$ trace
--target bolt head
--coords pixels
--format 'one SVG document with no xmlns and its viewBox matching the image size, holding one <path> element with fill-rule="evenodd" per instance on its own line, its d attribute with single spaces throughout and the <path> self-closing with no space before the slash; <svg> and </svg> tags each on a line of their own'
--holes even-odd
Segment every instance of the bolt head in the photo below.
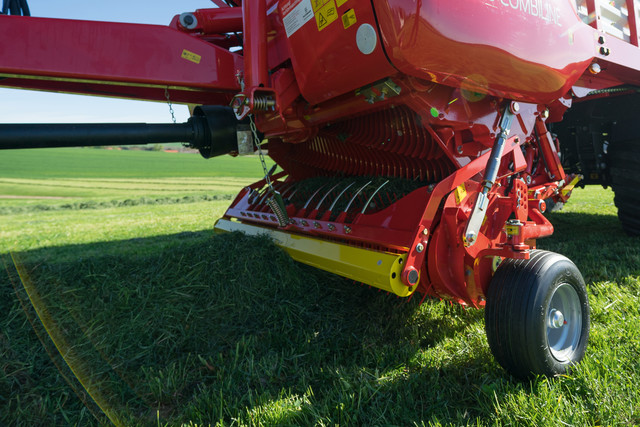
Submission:
<svg viewBox="0 0 640 427">
<path fill-rule="evenodd" d="M 519 103 L 515 102 L 512 102 L 510 107 L 512 112 L 514 114 L 519 112 L 520 108 Z"/>
<path fill-rule="evenodd" d="M 601 72 L 601 68 L 599 64 L 597 63 L 592 63 L 589 68 L 590 73 L 596 75 L 594 74 L 598 74 Z"/>
<path fill-rule="evenodd" d="M 470 245 L 476 242 L 476 233 L 472 231 L 468 233 L 467 234 L 465 237 L 467 244 Z"/>
<path fill-rule="evenodd" d="M 423 252 L 424 248 L 424 245 L 422 243 L 418 243 L 416 247 L 416 251 L 419 253 Z"/>
<path fill-rule="evenodd" d="M 407 275 L 407 280 L 411 286 L 416 285 L 419 279 L 419 275 L 418 271 L 414 268 L 409 271 Z"/>
</svg>

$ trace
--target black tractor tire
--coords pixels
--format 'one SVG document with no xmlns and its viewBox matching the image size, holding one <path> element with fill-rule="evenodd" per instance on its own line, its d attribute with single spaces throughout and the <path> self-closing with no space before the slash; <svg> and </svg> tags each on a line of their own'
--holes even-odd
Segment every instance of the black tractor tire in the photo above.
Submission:
<svg viewBox="0 0 640 427">
<path fill-rule="evenodd" d="M 618 141 L 611 144 L 608 151 L 608 155 L 609 173 L 613 190 L 615 195 L 614 202 L 618 210 L 618 216 L 624 230 L 629 236 L 640 236 L 640 139 L 636 140 Z"/>
<path fill-rule="evenodd" d="M 585 353 L 589 334 L 590 322 L 589 305 L 584 279 L 574 263 L 562 255 L 542 250 L 533 250 L 529 260 L 506 259 L 498 268 L 489 286 L 485 312 L 485 329 L 490 348 L 495 358 L 504 369 L 516 378 L 525 379 L 538 375 L 555 376 L 567 373 L 571 367 L 581 361 Z"/>
</svg>

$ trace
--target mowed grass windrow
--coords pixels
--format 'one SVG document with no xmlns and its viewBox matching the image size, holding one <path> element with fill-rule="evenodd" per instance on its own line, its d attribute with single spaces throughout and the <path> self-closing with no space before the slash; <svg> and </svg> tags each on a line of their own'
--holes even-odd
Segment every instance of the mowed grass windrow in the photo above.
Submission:
<svg viewBox="0 0 640 427">
<path fill-rule="evenodd" d="M 261 176 L 259 161 L 254 158 L 204 160 L 195 155 L 84 149 L 8 152 L 0 155 L 0 198 L 0 258 L 4 266 L 0 278 L 0 398 L 0 425 L 90 425 L 108 421 L 121 425 L 607 425 L 640 424 L 640 241 L 625 236 L 616 218 L 612 191 L 599 188 L 578 189 L 562 211 L 548 215 L 557 230 L 553 237 L 538 241 L 541 248 L 561 252 L 576 262 L 587 282 L 592 311 L 592 331 L 586 358 L 568 377 L 517 382 L 508 376 L 493 359 L 486 343 L 482 310 L 468 309 L 437 300 L 400 299 L 296 263 L 269 240 L 236 234 L 214 235 L 211 228 L 239 189 Z"/>
</svg>

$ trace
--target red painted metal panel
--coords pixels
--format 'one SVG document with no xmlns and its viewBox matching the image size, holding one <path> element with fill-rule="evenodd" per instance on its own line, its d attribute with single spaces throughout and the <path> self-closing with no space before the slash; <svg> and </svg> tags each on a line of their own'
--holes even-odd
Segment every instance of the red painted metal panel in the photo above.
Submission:
<svg viewBox="0 0 640 427">
<path fill-rule="evenodd" d="M 279 10 L 287 30 L 289 48 L 294 69 L 302 95 L 311 104 L 319 103 L 356 89 L 395 73 L 385 56 L 380 43 L 379 35 L 377 36 L 374 50 L 370 53 L 363 53 L 357 46 L 357 33 L 364 24 L 376 29 L 375 17 L 369 0 L 351 0 L 347 1 L 325 0 L 286 0 L 279 2 Z M 300 18 L 304 24 L 299 28 L 293 23 L 292 15 L 298 13 Z M 300 10 L 306 3 L 314 10 L 310 15 L 306 15 Z M 324 11 L 332 11 L 325 16 Z"/>
<path fill-rule="evenodd" d="M 240 90 L 235 73 L 243 68 L 242 57 L 177 30 L 164 26 L 53 19 L 11 16 L 0 16 L 0 36 L 11 43 L 4 43 L 0 52 L 0 75 L 15 77 L 28 76 L 37 80 L 83 83 L 105 83 L 105 95 L 121 96 L 117 85 L 127 85 L 134 88 L 165 87 L 186 90 L 209 91 L 234 93 Z M 34 82 L 33 87 L 38 87 L 38 83 Z M 112 82 L 116 84 L 107 89 Z M 78 90 L 82 85 L 75 85 Z M 176 97 L 175 101 L 182 101 Z"/>
<path fill-rule="evenodd" d="M 373 0 L 386 51 L 392 63 L 403 73 L 449 85 L 467 87 L 472 90 L 533 102 L 549 102 L 565 94 L 588 66 L 596 52 L 593 29 L 581 21 L 576 14 L 574 1 L 471 0 L 467 1 L 431 0 L 412 2 L 401 0 Z"/>
</svg>

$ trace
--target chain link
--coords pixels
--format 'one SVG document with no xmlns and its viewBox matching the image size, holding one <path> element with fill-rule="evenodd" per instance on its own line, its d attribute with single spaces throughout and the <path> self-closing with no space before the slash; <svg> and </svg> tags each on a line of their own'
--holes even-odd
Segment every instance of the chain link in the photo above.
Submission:
<svg viewBox="0 0 640 427">
<path fill-rule="evenodd" d="M 250 122 L 250 126 L 253 138 L 258 150 L 259 157 L 261 162 L 265 177 L 265 180 L 269 189 L 273 194 L 274 190 L 265 161 L 264 155 L 261 148 L 261 142 L 258 136 L 257 129 L 255 124 L 253 115 L 251 113 L 249 116 Z"/>
<path fill-rule="evenodd" d="M 267 169 L 263 151 L 262 151 L 260 139 L 258 135 L 253 115 L 249 114 L 250 126 L 254 141 L 257 147 L 259 156 L 263 170 L 266 184 L 267 184 L 267 190 L 270 195 L 266 202 L 276 217 L 280 226 L 285 227 L 289 225 L 291 221 L 287 213 L 285 203 L 281 195 L 274 187 L 271 180 L 270 173 Z"/>
<path fill-rule="evenodd" d="M 164 94 L 167 101 L 172 119 L 173 123 L 176 124 L 177 122 L 175 116 L 175 115 L 170 98 L 168 87 L 165 87 L 165 89 Z"/>
</svg>

